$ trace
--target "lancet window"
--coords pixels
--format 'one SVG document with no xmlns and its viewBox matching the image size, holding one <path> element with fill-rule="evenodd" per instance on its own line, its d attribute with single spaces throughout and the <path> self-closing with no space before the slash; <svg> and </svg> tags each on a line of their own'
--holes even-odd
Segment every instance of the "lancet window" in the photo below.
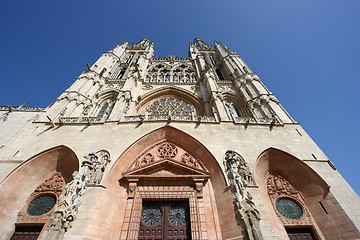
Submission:
<svg viewBox="0 0 360 240">
<path fill-rule="evenodd" d="M 224 102 L 226 110 L 229 116 L 233 118 L 242 118 L 253 117 L 248 105 L 244 99 L 243 97 L 237 97 L 227 96 L 227 94 L 224 98 Z"/>
<path fill-rule="evenodd" d="M 216 69 L 216 73 L 220 81 L 221 79 L 221 81 L 225 80 L 224 76 L 223 75 L 219 69 Z"/>
<path fill-rule="evenodd" d="M 148 111 L 150 115 L 168 115 L 166 114 L 175 115 L 191 115 L 193 111 L 194 108 L 192 104 L 188 103 L 184 100 L 171 97 L 167 97 L 169 98 L 163 98 L 155 101 L 147 107 L 147 111 Z"/>
<path fill-rule="evenodd" d="M 114 107 L 115 103 L 115 101 L 114 100 L 111 100 L 104 102 L 97 114 L 98 119 L 99 118 L 104 118 L 104 116 L 106 121 L 109 117 Z"/>
<path fill-rule="evenodd" d="M 238 109 L 233 103 L 228 103 L 228 101 L 225 105 L 228 112 L 228 113 L 234 117 L 242 117 Z"/>
<path fill-rule="evenodd" d="M 121 79 L 124 75 L 126 71 L 126 68 L 122 68 L 119 74 L 118 73 L 117 79 Z"/>
</svg>

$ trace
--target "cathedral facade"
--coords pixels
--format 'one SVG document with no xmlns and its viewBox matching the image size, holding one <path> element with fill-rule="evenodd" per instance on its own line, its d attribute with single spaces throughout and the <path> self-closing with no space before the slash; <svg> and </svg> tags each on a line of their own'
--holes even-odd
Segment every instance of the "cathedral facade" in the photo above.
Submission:
<svg viewBox="0 0 360 240">
<path fill-rule="evenodd" d="M 127 41 L 106 52 L 57 98 L 56 102 L 46 108 L 19 106 L 0 107 L 0 239 L 115 239 L 119 240 L 152 239 L 246 239 L 250 240 L 275 239 L 360 239 L 360 199 L 339 173 L 334 165 L 283 107 L 277 99 L 238 55 L 219 42 L 209 45 L 198 38 L 190 43 L 188 57 L 154 57 L 154 42 L 146 38 L 133 45 Z"/>
</svg>

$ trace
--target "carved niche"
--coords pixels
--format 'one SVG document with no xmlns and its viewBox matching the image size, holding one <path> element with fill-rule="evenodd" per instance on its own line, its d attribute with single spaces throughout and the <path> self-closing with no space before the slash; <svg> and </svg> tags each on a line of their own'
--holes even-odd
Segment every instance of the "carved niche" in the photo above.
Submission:
<svg viewBox="0 0 360 240">
<path fill-rule="evenodd" d="M 92 185 L 98 185 L 100 184 L 105 171 L 107 166 L 111 160 L 110 159 L 110 155 L 108 151 L 104 150 L 100 150 L 95 153 L 91 153 L 92 157 L 92 165 L 90 168 L 89 176 L 90 178 L 89 184 Z"/>
<path fill-rule="evenodd" d="M 310 214 L 305 204 L 302 196 L 300 192 L 285 178 L 275 173 L 268 173 L 267 180 L 267 191 L 277 215 L 284 225 L 313 225 Z"/>
<path fill-rule="evenodd" d="M 49 196 L 53 201 L 57 202 L 58 197 L 63 193 L 65 186 L 65 180 L 60 172 L 54 172 L 46 178 L 46 180 L 35 189 L 30 195 L 25 206 L 21 210 L 18 214 L 17 223 L 45 223 L 50 217 L 52 213 L 53 209 L 52 209 L 44 214 L 34 216 L 28 213 L 28 209 L 30 205 L 33 201 L 40 201 L 39 204 L 43 204 L 41 199 L 45 196 Z M 44 196 L 41 198 L 39 197 Z"/>
</svg>

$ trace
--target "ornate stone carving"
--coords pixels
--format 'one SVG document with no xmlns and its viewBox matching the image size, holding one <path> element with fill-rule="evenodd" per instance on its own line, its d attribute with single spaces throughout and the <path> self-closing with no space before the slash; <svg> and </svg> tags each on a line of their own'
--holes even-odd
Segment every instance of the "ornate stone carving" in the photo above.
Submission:
<svg viewBox="0 0 360 240">
<path fill-rule="evenodd" d="M 46 180 L 35 189 L 33 193 L 31 193 L 26 205 L 23 208 L 18 214 L 17 219 L 17 223 L 44 223 L 48 220 L 52 213 L 51 211 L 45 214 L 37 216 L 30 216 L 27 212 L 28 205 L 31 201 L 40 196 L 46 194 L 53 194 L 57 196 L 61 195 L 63 193 L 65 185 L 65 181 L 61 173 L 59 172 L 55 172 L 50 175 Z"/>
<path fill-rule="evenodd" d="M 287 195 L 287 196 L 296 195 L 298 194 L 298 192 L 285 178 L 281 176 L 276 174 L 270 173 L 267 180 L 267 185 L 268 193 L 270 196 Z"/>
<path fill-rule="evenodd" d="M 89 183 L 90 179 L 89 173 L 94 166 L 94 163 L 96 163 L 96 154 L 91 153 L 84 157 L 86 160 L 83 161 L 80 171 L 75 171 L 73 174 L 73 180 L 65 185 L 65 193 L 59 197 L 59 201 L 52 215 L 45 231 L 41 238 L 42 239 L 51 240 L 55 240 L 62 239 L 66 231 L 71 227 L 72 223 L 76 218 L 78 210 L 82 203 L 79 199 L 86 193 L 86 184 Z"/>
<path fill-rule="evenodd" d="M 168 143 L 164 143 L 158 147 L 158 153 L 159 157 L 164 158 L 174 158 L 177 154 L 178 150 L 176 146 L 173 144 Z"/>
<path fill-rule="evenodd" d="M 58 196 L 63 192 L 65 184 L 65 181 L 61 173 L 60 172 L 56 172 L 52 174 L 44 181 L 44 182 L 37 187 L 32 195 L 35 194 L 45 192 L 52 192 L 56 194 Z"/>
<path fill-rule="evenodd" d="M 193 168 L 208 172 L 207 168 L 201 161 L 190 154 L 183 149 L 170 142 L 162 142 L 150 147 L 140 154 L 136 158 L 131 164 L 127 170 L 128 171 L 135 168 L 139 168 L 165 159 L 170 159 L 186 165 Z"/>
<path fill-rule="evenodd" d="M 109 162 L 111 161 L 109 153 L 105 150 L 101 150 L 95 153 L 91 153 L 91 154 L 93 158 L 93 164 L 91 168 L 90 177 L 90 184 L 100 184 L 101 181 L 104 173 Z"/>
<path fill-rule="evenodd" d="M 224 163 L 226 170 L 231 190 L 233 194 L 233 200 L 235 216 L 238 225 L 244 224 L 245 225 L 248 237 L 251 240 L 258 240 L 263 239 L 259 226 L 260 214 L 253 200 L 251 193 L 247 189 L 248 183 L 253 183 L 253 179 L 249 168 L 244 160 L 236 152 L 232 150 L 228 150 L 225 154 L 225 159 Z"/>
<path fill-rule="evenodd" d="M 171 98 L 163 98 L 156 101 L 147 107 L 147 111 L 148 111 L 150 115 L 160 115 L 164 114 L 173 115 L 191 115 L 193 111 L 194 107 L 190 104 L 184 101 L 184 100 L 173 98 L 169 97 Z"/>
<path fill-rule="evenodd" d="M 277 215 L 284 224 L 293 225 L 313 225 L 311 218 L 310 213 L 307 209 L 305 203 L 304 205 L 303 199 L 299 191 L 293 186 L 291 184 L 287 179 L 277 174 L 273 173 L 268 173 L 267 182 L 267 186 L 268 194 L 270 198 L 274 208 Z M 278 208 L 277 204 L 279 204 L 282 199 L 288 199 L 287 202 L 293 202 L 292 205 L 298 205 L 297 208 L 301 208 L 303 214 L 293 218 L 289 217 L 287 214 L 281 213 Z M 286 211 L 295 210 L 288 205 L 285 208 Z M 289 212 L 290 214 L 294 214 L 294 212 Z M 296 210 L 300 211 L 299 209 Z"/>
<path fill-rule="evenodd" d="M 154 156 L 150 153 L 146 153 L 148 154 L 145 154 L 142 158 L 140 162 L 140 166 L 142 165 L 151 163 L 155 161 L 155 160 Z"/>
</svg>

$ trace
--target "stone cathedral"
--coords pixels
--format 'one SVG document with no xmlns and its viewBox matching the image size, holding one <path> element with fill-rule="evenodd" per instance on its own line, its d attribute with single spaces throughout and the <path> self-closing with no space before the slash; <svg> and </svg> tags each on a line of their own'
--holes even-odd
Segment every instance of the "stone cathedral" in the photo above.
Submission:
<svg viewBox="0 0 360 240">
<path fill-rule="evenodd" d="M 106 52 L 57 98 L 56 102 L 45 108 L 21 106 L 0 106 L 0 239 L 78 240 L 82 239 L 135 240 L 229 239 L 234 240 L 317 239 L 360 239 L 360 199 L 339 173 L 334 165 L 301 127 L 286 111 L 277 99 L 237 54 L 218 41 L 212 46 L 197 38 L 190 43 L 188 57 L 154 57 L 154 42 L 146 38 L 133 45 L 126 41 Z"/>
</svg>

